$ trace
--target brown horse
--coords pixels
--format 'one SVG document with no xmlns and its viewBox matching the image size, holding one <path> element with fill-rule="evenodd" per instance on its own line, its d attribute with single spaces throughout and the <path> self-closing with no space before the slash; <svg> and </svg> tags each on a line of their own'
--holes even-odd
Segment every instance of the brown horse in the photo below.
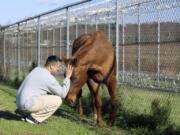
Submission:
<svg viewBox="0 0 180 135">
<path fill-rule="evenodd" d="M 103 125 L 101 113 L 101 105 L 102 107 L 101 99 L 99 95 L 99 90 L 100 84 L 104 83 L 107 87 L 111 98 L 111 109 L 112 109 L 110 114 L 109 125 L 112 126 L 115 116 L 117 106 L 116 87 L 117 80 L 116 79 L 116 62 L 115 58 L 114 49 L 111 43 L 107 40 L 105 36 L 102 32 L 99 31 L 95 33 L 83 35 L 79 37 L 74 41 L 72 51 L 72 57 L 68 59 L 64 59 L 65 63 L 68 63 L 73 65 L 74 66 L 74 70 L 73 74 L 71 78 L 71 84 L 70 89 L 66 98 L 71 104 L 75 103 L 77 99 L 82 100 L 78 97 L 80 97 L 82 89 L 81 89 L 84 84 L 87 83 L 93 97 L 93 102 L 94 106 L 93 109 L 97 116 L 97 125 L 100 127 L 104 126 Z M 80 107 L 80 114 L 82 115 L 83 111 L 81 106 Z M 81 101 L 80 100 L 80 105 L 81 105 Z"/>
</svg>

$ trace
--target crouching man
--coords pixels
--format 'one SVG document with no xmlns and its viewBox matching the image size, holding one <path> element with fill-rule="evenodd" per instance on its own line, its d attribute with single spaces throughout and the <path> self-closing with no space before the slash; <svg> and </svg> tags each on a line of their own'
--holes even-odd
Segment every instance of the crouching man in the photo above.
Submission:
<svg viewBox="0 0 180 135">
<path fill-rule="evenodd" d="M 72 66 L 68 65 L 66 69 L 66 77 L 64 80 L 62 85 L 60 85 L 53 75 L 57 74 L 59 72 L 62 61 L 59 57 L 55 56 L 49 56 L 47 59 L 44 67 L 37 67 L 32 70 L 25 79 L 18 90 L 16 99 L 16 103 L 18 110 L 19 110 L 25 114 L 22 119 L 23 120 L 30 123 L 34 124 L 41 123 L 51 116 L 58 109 L 62 103 L 62 98 L 65 98 L 69 90 L 70 86 L 70 78 L 72 74 L 73 70 Z"/>
</svg>

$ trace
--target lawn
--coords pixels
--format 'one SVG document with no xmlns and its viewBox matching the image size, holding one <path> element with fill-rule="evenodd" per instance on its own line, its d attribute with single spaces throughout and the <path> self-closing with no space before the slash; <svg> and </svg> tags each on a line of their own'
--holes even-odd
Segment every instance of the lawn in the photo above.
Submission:
<svg viewBox="0 0 180 135">
<path fill-rule="evenodd" d="M 72 108 L 68 106 L 65 102 L 53 116 L 48 119 L 46 123 L 38 125 L 33 125 L 20 121 L 20 117 L 14 113 L 16 108 L 15 101 L 16 90 L 9 86 L 0 83 L 0 135 L 72 135 L 129 135 L 131 134 L 138 135 L 143 133 L 134 133 L 134 129 L 130 128 L 124 128 L 124 125 L 121 125 L 121 123 L 115 122 L 115 126 L 109 129 L 106 125 L 104 128 L 97 128 L 94 120 L 92 116 L 92 112 L 90 108 L 89 99 L 89 92 L 86 86 L 83 88 L 83 92 L 84 108 L 87 115 L 82 119 L 80 119 L 78 113 Z M 133 112 L 137 114 L 141 117 L 141 114 L 151 114 L 151 104 L 154 99 L 158 99 L 162 105 L 169 103 L 171 109 L 169 121 L 179 127 L 180 125 L 180 93 L 172 93 L 155 90 L 142 89 L 129 87 L 125 87 L 121 86 L 118 90 L 118 101 L 122 104 L 124 109 L 128 112 Z M 101 86 L 101 95 L 103 100 L 103 104 L 109 101 L 109 96 L 105 86 Z M 122 119 L 120 115 L 118 115 L 115 121 L 119 121 Z M 107 112 L 103 114 L 105 119 L 108 113 L 107 108 Z M 103 120 L 105 122 L 108 120 Z"/>
<path fill-rule="evenodd" d="M 180 93 L 170 92 L 164 92 L 156 90 L 144 89 L 125 87 L 121 87 L 118 95 L 121 95 L 122 99 L 123 105 L 127 110 L 133 111 L 140 114 L 144 113 L 146 114 L 150 113 L 151 109 L 151 103 L 154 99 L 158 99 L 160 101 L 161 105 L 165 105 L 169 103 L 170 105 L 171 110 L 170 115 L 170 120 L 171 122 L 176 124 L 176 125 L 180 126 Z"/>
<path fill-rule="evenodd" d="M 72 109 L 65 105 L 64 105 L 51 117 L 46 121 L 48 122 L 43 124 L 37 125 L 31 125 L 31 124 L 20 121 L 20 117 L 16 115 L 14 111 L 15 111 L 16 108 L 15 101 L 16 90 L 12 87 L 1 84 L 0 85 L 0 135 L 112 135 L 126 135 L 130 134 L 126 131 L 122 129 L 115 127 L 109 128 L 105 127 L 100 129 L 96 127 L 96 125 L 93 119 L 89 117 L 80 120 L 79 115 Z"/>
</svg>

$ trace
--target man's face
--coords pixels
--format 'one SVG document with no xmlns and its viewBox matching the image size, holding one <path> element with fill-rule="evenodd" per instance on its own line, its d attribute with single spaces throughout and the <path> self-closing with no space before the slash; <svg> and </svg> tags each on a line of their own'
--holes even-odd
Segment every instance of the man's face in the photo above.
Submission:
<svg viewBox="0 0 180 135">
<path fill-rule="evenodd" d="M 59 62 L 55 63 L 50 64 L 50 66 L 51 74 L 56 75 L 60 70 L 61 63 Z"/>
</svg>

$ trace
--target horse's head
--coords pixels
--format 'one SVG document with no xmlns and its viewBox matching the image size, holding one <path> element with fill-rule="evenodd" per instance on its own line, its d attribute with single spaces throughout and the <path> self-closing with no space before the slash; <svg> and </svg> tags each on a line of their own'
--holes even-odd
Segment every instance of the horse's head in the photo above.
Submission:
<svg viewBox="0 0 180 135">
<path fill-rule="evenodd" d="M 74 105 L 76 102 L 77 97 L 80 91 L 80 90 L 85 83 L 86 83 L 88 75 L 87 77 L 87 67 L 86 65 L 82 65 L 78 66 L 78 59 L 76 58 L 63 58 L 63 62 L 64 61 L 66 65 L 69 64 L 73 66 L 74 68 L 72 75 L 70 79 L 71 80 L 70 89 L 68 93 L 66 98 L 69 103 L 70 101 L 71 105 Z"/>
</svg>

